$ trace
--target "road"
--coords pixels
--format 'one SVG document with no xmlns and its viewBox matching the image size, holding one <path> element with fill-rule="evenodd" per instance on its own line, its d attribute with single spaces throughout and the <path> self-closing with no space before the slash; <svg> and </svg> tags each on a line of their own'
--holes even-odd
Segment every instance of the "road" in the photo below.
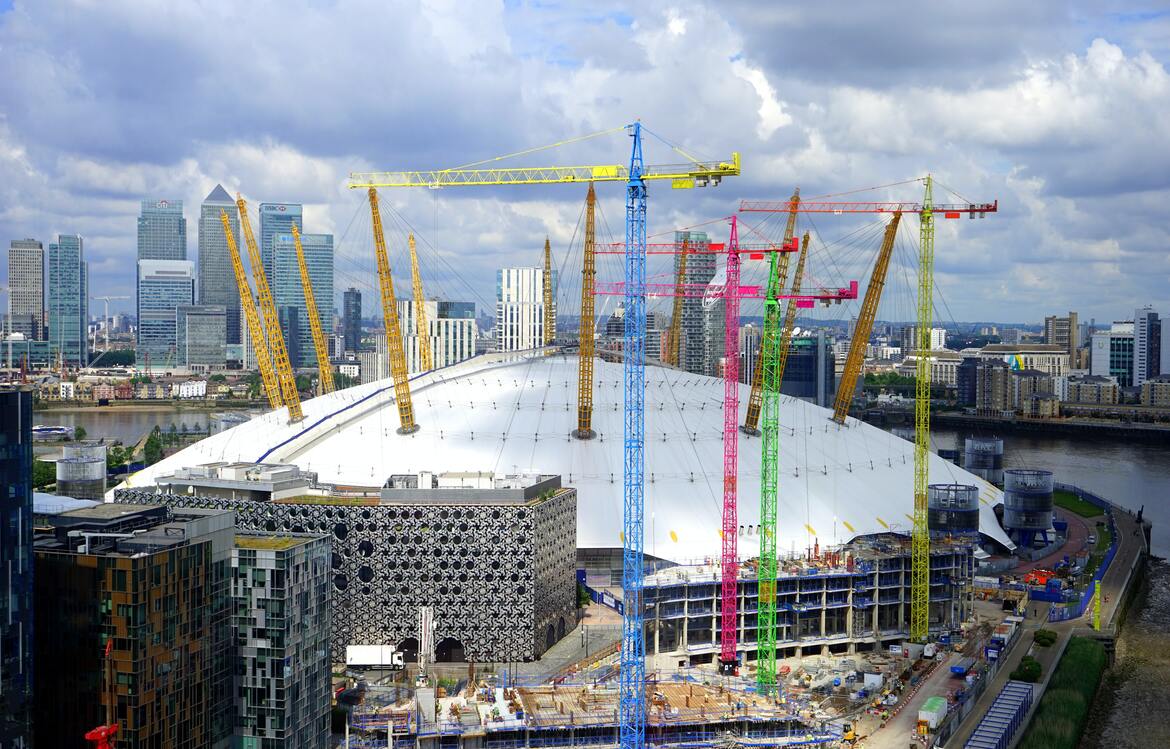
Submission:
<svg viewBox="0 0 1170 749">
<path fill-rule="evenodd" d="M 937 665 L 932 673 L 918 686 L 916 691 L 893 708 L 899 711 L 880 729 L 878 719 L 868 716 L 858 722 L 858 736 L 869 736 L 859 745 L 864 749 L 904 749 L 912 739 L 916 728 L 919 711 L 928 698 L 934 696 L 944 696 L 957 685 L 949 669 L 964 656 L 956 653 L 950 653 Z"/>
</svg>

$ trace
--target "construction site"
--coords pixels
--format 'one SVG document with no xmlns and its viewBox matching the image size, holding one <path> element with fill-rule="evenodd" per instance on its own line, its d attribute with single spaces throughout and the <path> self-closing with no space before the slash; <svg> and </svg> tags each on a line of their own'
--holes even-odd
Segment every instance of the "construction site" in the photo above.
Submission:
<svg viewBox="0 0 1170 749">
<path fill-rule="evenodd" d="M 992 203 L 935 203 L 932 177 L 902 183 L 922 190 L 921 200 L 860 202 L 792 196 L 777 202 L 746 201 L 703 226 L 727 232 L 725 241 L 695 241 L 691 226 L 670 242 L 648 242 L 648 182 L 665 181 L 675 188 L 713 187 L 740 173 L 740 159 L 697 161 L 664 167 L 643 163 L 644 126 L 635 122 L 627 164 L 580 167 L 522 167 L 352 174 L 349 187 L 365 191 L 391 377 L 337 390 L 296 227 L 293 232 L 317 358 L 318 396 L 302 402 L 242 197 L 237 204 L 255 294 L 224 210 L 221 216 L 270 412 L 192 445 L 132 476 L 108 496 L 121 501 L 232 508 L 251 530 L 328 533 L 333 547 L 336 664 L 348 646 L 381 646 L 412 654 L 410 676 L 378 685 L 357 668 L 339 685 L 338 702 L 350 708 L 353 746 L 417 745 L 490 747 L 695 745 L 828 746 L 858 741 L 853 716 L 897 705 L 899 696 L 953 655 L 981 649 L 992 637 L 988 614 L 977 616 L 971 584 L 981 559 L 1016 548 L 994 513 L 1003 491 L 935 454 L 930 445 L 931 359 L 917 356 L 914 440 L 909 442 L 850 417 L 868 341 L 893 259 L 901 253 L 920 354 L 930 350 L 935 288 L 932 274 L 936 219 L 982 218 L 999 208 Z M 579 330 L 572 341 L 558 340 L 550 245 L 545 242 L 541 339 L 526 350 L 500 351 L 436 369 L 429 336 L 419 336 L 420 373 L 410 377 L 388 249 L 392 240 L 409 248 L 414 309 L 426 310 L 414 232 L 385 231 L 379 189 L 568 184 L 585 191 L 580 238 Z M 848 358 L 831 409 L 780 394 L 798 311 L 859 303 Z M 613 649 L 526 684 L 501 662 L 541 658 L 573 632 L 569 549 L 576 552 L 576 581 L 617 623 Z M 721 325 L 720 376 L 696 374 L 679 367 L 689 343 L 681 321 L 694 308 Z M 625 187 L 624 242 L 599 242 L 595 182 Z M 765 321 L 750 376 L 740 377 L 740 323 L 743 304 L 757 304 Z M 620 297 L 622 334 L 618 347 L 596 351 L 597 298 Z M 833 242 L 817 234 L 810 215 L 867 216 L 867 231 Z M 647 309 L 665 299 L 672 311 L 661 358 L 647 351 Z M 510 500 L 487 496 L 512 467 L 532 474 L 530 486 L 546 487 Z M 504 577 L 480 574 L 509 558 L 522 560 L 509 579 L 518 603 L 502 607 Z M 304 483 L 277 498 L 273 468 L 304 472 Z M 703 261 L 719 265 L 710 283 L 690 283 L 686 265 Z M 508 629 L 508 656 L 492 656 L 491 629 Z M 948 712 L 912 727 L 925 740 Z M 898 234 L 912 214 L 919 225 L 908 245 Z M 850 263 L 816 268 L 836 253 L 856 255 Z M 660 281 L 646 269 L 664 258 L 672 265 Z M 450 680 L 450 663 L 467 661 L 467 677 Z M 548 513 L 546 525 L 524 523 L 525 513 Z M 234 489 L 207 472 L 231 469 Z M 400 490 L 445 489 L 424 498 Z M 438 660 L 448 681 L 436 684 Z"/>
</svg>

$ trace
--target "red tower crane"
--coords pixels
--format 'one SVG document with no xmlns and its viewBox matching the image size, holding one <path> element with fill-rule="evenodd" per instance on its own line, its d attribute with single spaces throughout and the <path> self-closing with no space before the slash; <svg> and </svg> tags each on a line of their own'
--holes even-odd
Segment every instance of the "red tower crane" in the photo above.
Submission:
<svg viewBox="0 0 1170 749">
<path fill-rule="evenodd" d="M 727 256 L 725 281 L 723 285 L 681 283 L 644 284 L 647 296 L 721 298 L 725 300 L 725 328 L 723 468 L 723 494 L 721 528 L 721 609 L 720 669 L 723 674 L 735 674 L 738 668 L 737 647 L 738 612 L 737 607 L 738 560 L 738 445 L 739 393 L 738 370 L 739 344 L 738 337 L 740 299 L 764 299 L 766 291 L 762 286 L 740 286 L 741 255 L 746 254 L 750 260 L 763 260 L 768 252 L 794 252 L 800 250 L 796 239 L 782 245 L 739 245 L 737 217 L 733 216 L 729 218 L 730 236 L 727 244 L 712 244 L 701 250 L 688 243 L 670 243 L 650 245 L 649 253 L 661 254 L 725 252 Z M 799 307 L 813 307 L 817 301 L 829 304 L 857 298 L 858 284 L 854 280 L 848 288 L 820 289 L 813 293 L 777 295 L 776 299 L 795 299 Z M 597 283 L 597 294 L 625 296 L 625 283 Z M 615 251 L 618 245 L 609 245 L 611 251 Z"/>
</svg>

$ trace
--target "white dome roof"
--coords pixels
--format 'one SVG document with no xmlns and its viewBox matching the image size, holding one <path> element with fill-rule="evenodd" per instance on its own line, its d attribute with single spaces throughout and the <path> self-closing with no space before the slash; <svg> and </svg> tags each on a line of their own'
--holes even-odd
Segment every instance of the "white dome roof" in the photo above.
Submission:
<svg viewBox="0 0 1170 749">
<path fill-rule="evenodd" d="M 380 486 L 391 474 L 456 471 L 492 471 L 503 474 L 531 471 L 561 475 L 564 483 L 578 489 L 578 547 L 587 548 L 621 547 L 623 480 L 622 365 L 596 360 L 593 427 L 599 436 L 585 442 L 568 437 L 576 426 L 577 356 L 489 355 L 413 378 L 413 407 L 420 431 L 400 436 L 391 380 L 354 387 L 304 402 L 305 421 L 288 426 L 285 408 L 268 413 L 195 444 L 132 476 L 126 484 L 141 487 L 180 468 L 218 461 L 259 461 L 295 464 L 331 483 Z M 788 396 L 782 397 L 778 543 L 782 555 L 819 543 L 823 546 L 845 542 L 856 536 L 888 531 L 909 532 L 913 505 L 913 443 L 850 417 L 842 427 L 830 421 L 831 411 Z M 652 365 L 646 369 L 645 552 L 683 564 L 719 556 L 722 490 L 722 380 Z M 739 546 L 744 559 L 758 554 L 761 439 L 739 433 L 738 517 L 743 529 Z M 930 483 L 960 483 L 980 486 L 980 531 L 1012 548 L 991 509 L 1003 499 L 999 489 L 935 455 L 931 455 Z M 750 388 L 740 385 L 741 424 Z"/>
</svg>

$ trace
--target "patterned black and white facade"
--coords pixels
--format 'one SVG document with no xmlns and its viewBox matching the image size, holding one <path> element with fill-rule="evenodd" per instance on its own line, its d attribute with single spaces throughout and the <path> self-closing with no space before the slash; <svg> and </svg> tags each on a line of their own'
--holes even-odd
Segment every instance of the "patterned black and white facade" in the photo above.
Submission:
<svg viewBox="0 0 1170 749">
<path fill-rule="evenodd" d="M 520 491 L 497 490 L 437 489 L 410 493 L 431 495 L 424 499 L 372 500 L 367 504 L 263 502 L 165 493 L 144 489 L 118 489 L 115 501 L 235 510 L 239 530 L 329 534 L 331 538 L 332 632 L 330 645 L 334 662 L 344 662 L 346 645 L 392 645 L 409 653 L 417 649 L 420 607 L 433 607 L 434 641 L 441 660 L 462 650 L 465 660 L 483 663 L 534 660 L 576 625 L 576 490 L 562 487 L 554 475 Z"/>
</svg>

